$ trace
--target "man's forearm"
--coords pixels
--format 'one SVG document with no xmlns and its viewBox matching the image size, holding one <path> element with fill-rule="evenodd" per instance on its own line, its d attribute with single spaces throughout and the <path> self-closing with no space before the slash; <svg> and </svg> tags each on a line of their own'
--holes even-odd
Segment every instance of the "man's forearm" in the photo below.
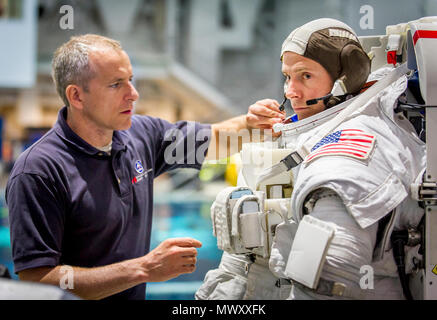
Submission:
<svg viewBox="0 0 437 320">
<path fill-rule="evenodd" d="M 219 123 L 213 124 L 211 127 L 212 134 L 211 135 L 211 142 L 208 149 L 207 158 L 209 160 L 226 158 L 240 151 L 243 143 L 256 142 L 264 141 L 264 134 L 263 130 L 258 129 L 254 135 L 254 128 L 249 126 L 246 120 L 246 116 L 242 115 Z"/>
<path fill-rule="evenodd" d="M 74 294 L 84 299 L 102 299 L 128 289 L 142 283 L 166 281 L 182 274 L 194 272 L 197 259 L 197 248 L 200 248 L 202 244 L 197 240 L 190 238 L 174 238 L 164 240 L 154 249 L 144 256 L 101 267 L 87 268 L 65 266 L 47 267 L 29 269 L 19 272 L 20 280 L 38 282 L 60 286 L 64 283 L 65 279 L 72 282 L 74 288 L 67 288 Z M 72 272 L 70 280 L 68 272 Z"/>
<path fill-rule="evenodd" d="M 94 300 L 99 300 L 123 291 L 147 281 L 147 276 L 136 259 L 133 259 L 105 266 L 92 268 L 87 268 L 64 266 L 38 268 L 24 271 L 19 274 L 21 280 L 38 282 L 62 287 L 64 285 L 71 292 L 80 298 Z"/>
</svg>

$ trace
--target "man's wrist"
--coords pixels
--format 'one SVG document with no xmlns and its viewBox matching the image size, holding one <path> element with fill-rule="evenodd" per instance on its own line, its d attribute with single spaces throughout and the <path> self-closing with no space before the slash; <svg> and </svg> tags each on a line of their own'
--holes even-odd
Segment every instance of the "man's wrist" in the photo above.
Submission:
<svg viewBox="0 0 437 320">
<path fill-rule="evenodd" d="M 144 262 L 144 257 L 133 259 L 122 262 L 123 266 L 123 270 L 124 268 L 126 273 L 130 275 L 132 281 L 138 284 L 144 283 L 150 281 L 149 277 L 149 273 Z"/>
</svg>

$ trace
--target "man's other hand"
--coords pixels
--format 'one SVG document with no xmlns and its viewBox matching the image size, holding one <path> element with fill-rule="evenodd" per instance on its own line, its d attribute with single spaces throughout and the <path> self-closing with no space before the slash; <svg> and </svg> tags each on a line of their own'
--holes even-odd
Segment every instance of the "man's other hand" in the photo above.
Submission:
<svg viewBox="0 0 437 320">
<path fill-rule="evenodd" d="M 194 272 L 196 268 L 197 256 L 197 248 L 201 248 L 202 244 L 200 241 L 190 238 L 171 238 L 173 239 L 168 239 L 159 244 L 157 247 L 144 257 L 144 261 L 143 266 L 147 274 L 148 282 L 155 282 L 166 281 L 176 277 L 182 274 Z"/>
</svg>

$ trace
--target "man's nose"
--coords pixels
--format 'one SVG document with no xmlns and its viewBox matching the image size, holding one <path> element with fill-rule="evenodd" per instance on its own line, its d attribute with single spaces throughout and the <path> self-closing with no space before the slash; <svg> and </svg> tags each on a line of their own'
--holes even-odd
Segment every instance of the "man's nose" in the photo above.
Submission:
<svg viewBox="0 0 437 320">
<path fill-rule="evenodd" d="M 300 98 L 301 96 L 301 89 L 300 91 L 298 84 L 294 81 L 290 80 L 284 84 L 284 88 L 285 96 L 289 99 L 296 98 Z"/>
<path fill-rule="evenodd" d="M 129 88 L 128 99 L 134 101 L 138 100 L 139 96 L 139 94 L 134 85 L 132 84 L 134 83 L 129 82 Z"/>
</svg>

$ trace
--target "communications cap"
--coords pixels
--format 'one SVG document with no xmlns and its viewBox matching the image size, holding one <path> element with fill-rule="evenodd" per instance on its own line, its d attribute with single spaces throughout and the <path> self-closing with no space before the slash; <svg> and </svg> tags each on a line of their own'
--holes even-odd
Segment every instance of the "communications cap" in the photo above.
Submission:
<svg viewBox="0 0 437 320">
<path fill-rule="evenodd" d="M 371 63 L 369 57 L 363 49 L 356 34 L 349 26 L 342 22 L 331 18 L 322 18 L 310 22 L 292 31 L 283 43 L 281 53 L 281 61 L 285 52 L 290 51 L 311 59 L 322 65 L 330 75 L 333 81 L 342 80 L 347 94 L 357 94 L 366 82 L 370 73 Z"/>
</svg>

